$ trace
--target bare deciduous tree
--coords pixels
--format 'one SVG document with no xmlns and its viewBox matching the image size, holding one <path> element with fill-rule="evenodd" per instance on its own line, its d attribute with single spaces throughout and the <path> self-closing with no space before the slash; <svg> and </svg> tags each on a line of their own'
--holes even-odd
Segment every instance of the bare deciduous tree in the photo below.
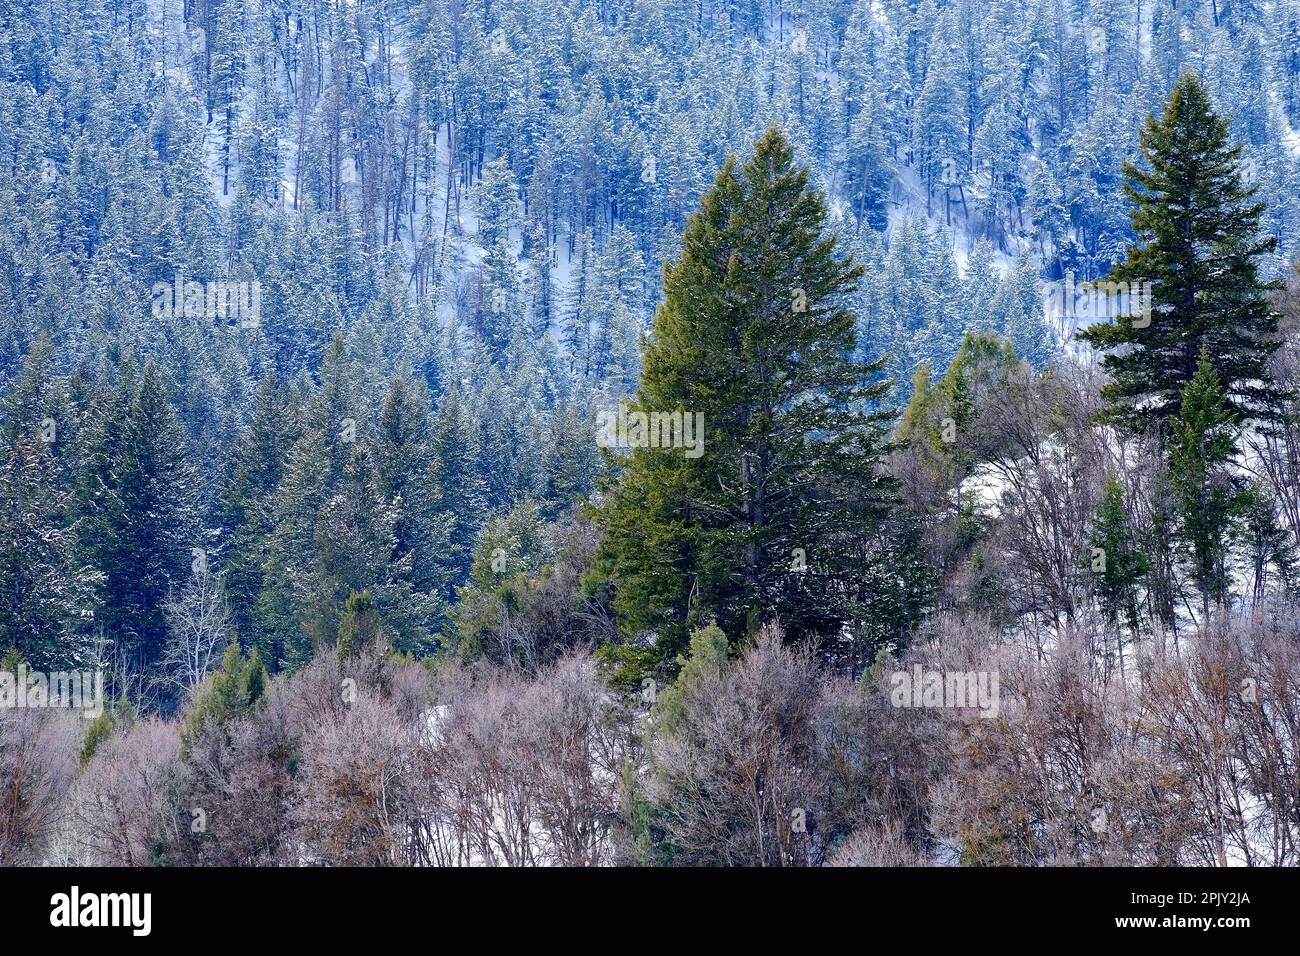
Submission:
<svg viewBox="0 0 1300 956">
<path fill-rule="evenodd" d="M 195 687 L 219 664 L 224 649 L 229 641 L 231 620 L 222 574 L 213 572 L 204 564 L 197 567 L 183 588 L 170 596 L 164 608 L 169 635 L 162 668 L 167 681 L 187 692 Z"/>
</svg>

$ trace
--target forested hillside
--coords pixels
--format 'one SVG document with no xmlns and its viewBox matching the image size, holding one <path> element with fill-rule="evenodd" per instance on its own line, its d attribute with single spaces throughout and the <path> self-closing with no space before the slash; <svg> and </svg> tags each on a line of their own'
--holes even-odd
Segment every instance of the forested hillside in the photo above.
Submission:
<svg viewBox="0 0 1300 956">
<path fill-rule="evenodd" d="M 5 671 L 102 673 L 107 705 L 95 720 L 40 707 L 0 716 L 0 863 L 207 864 L 1296 864 L 1300 834 L 1300 277 L 1300 0 L 807 0 L 0 0 L 0 657 Z M 1061 312 L 1059 292 L 1096 279 L 1131 290 L 1119 307 Z M 972 699 L 929 701 L 933 675 L 971 674 Z"/>
</svg>

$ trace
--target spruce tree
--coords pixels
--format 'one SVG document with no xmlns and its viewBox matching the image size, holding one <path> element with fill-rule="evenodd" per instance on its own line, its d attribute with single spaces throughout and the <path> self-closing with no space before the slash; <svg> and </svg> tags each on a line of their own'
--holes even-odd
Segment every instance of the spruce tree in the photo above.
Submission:
<svg viewBox="0 0 1300 956">
<path fill-rule="evenodd" d="M 411 583 L 417 592 L 438 598 L 450 592 L 454 571 L 449 555 L 453 515 L 438 508 L 438 491 L 434 484 L 431 411 L 427 390 L 421 381 L 399 377 L 392 378 L 379 417 L 375 440 L 375 456 L 379 491 L 396 511 L 396 555 L 409 557 L 411 564 Z"/>
<path fill-rule="evenodd" d="M 247 645 L 260 648 L 263 657 L 274 669 L 281 657 L 256 615 L 256 601 L 263 587 L 272 533 L 275 529 L 275 495 L 285 471 L 287 457 L 300 435 L 298 420 L 301 410 L 293 395 L 279 387 L 272 376 L 262 382 L 254 398 L 252 418 L 234 450 L 222 494 L 221 522 L 224 535 L 222 563 L 235 629 Z"/>
<path fill-rule="evenodd" d="M 1123 487 L 1111 472 L 1106 478 L 1090 538 L 1091 548 L 1089 567 L 1094 576 L 1093 589 L 1108 627 L 1114 632 L 1122 667 L 1123 657 L 1123 639 L 1118 629 L 1122 623 L 1136 639 L 1138 626 L 1138 584 L 1148 571 L 1149 564 L 1146 556 L 1137 546 L 1125 505 Z"/>
<path fill-rule="evenodd" d="M 53 375 L 53 347 L 47 335 L 41 333 L 36 338 L 23 362 L 21 373 L 6 385 L 5 393 L 0 396 L 0 437 L 11 444 L 21 436 L 32 436 L 41 430 L 41 424 L 48 416 L 61 428 L 59 409 L 57 382 Z"/>
<path fill-rule="evenodd" d="M 608 483 L 597 518 L 605 531 L 598 564 L 615 586 L 614 609 L 628 638 L 651 631 L 659 638 L 643 662 L 670 666 L 687 643 L 688 630 L 714 617 L 733 640 L 778 616 L 791 639 L 835 635 L 862 624 L 867 573 L 880 557 L 871 541 L 891 498 L 891 484 L 877 472 L 888 415 L 877 406 L 890 383 L 879 380 L 880 363 L 855 362 L 855 316 L 845 307 L 863 270 L 849 258 L 836 256 L 836 236 L 827 234 L 827 207 L 781 133 L 773 127 L 758 141 L 753 157 L 743 166 L 729 156 L 685 230 L 681 257 L 665 271 L 664 297 L 643 355 L 644 371 L 629 413 L 703 415 L 703 450 L 694 458 L 681 447 L 633 447 L 616 482 Z"/>
<path fill-rule="evenodd" d="M 1282 396 L 1265 367 L 1277 344 L 1278 318 L 1267 297 L 1271 287 L 1258 277 L 1258 260 L 1276 247 L 1276 237 L 1261 238 L 1260 221 L 1265 205 L 1254 200 L 1255 188 L 1246 184 L 1239 160 L 1242 147 L 1230 144 L 1228 119 L 1215 113 L 1200 79 L 1189 71 L 1177 83 L 1159 120 L 1150 115 L 1140 137 L 1144 165 L 1125 164 L 1125 191 L 1132 205 L 1130 216 L 1137 241 L 1106 279 L 1140 292 L 1150 282 L 1150 314 L 1125 315 L 1089 326 L 1079 337 L 1108 353 L 1102 363 L 1113 379 L 1103 389 L 1106 419 L 1137 432 L 1178 415 L 1183 390 L 1196 374 L 1199 354 L 1206 350 L 1232 405 L 1249 419 L 1276 420 Z"/>
<path fill-rule="evenodd" d="M 384 651 L 384 634 L 381 620 L 374 600 L 369 592 L 352 592 L 346 602 L 339 626 L 336 648 L 340 658 L 352 657 L 364 651 Z"/>
<path fill-rule="evenodd" d="M 597 283 L 597 269 L 595 245 L 590 230 L 586 230 L 577 237 L 571 257 L 571 277 L 561 299 L 564 318 L 564 344 L 570 358 L 572 374 L 579 379 L 585 379 L 591 372 L 593 292 Z"/>
<path fill-rule="evenodd" d="M 150 364 L 136 377 L 128 366 L 119 387 L 102 402 L 89 443 L 89 453 L 79 503 L 84 517 L 79 529 L 83 551 L 103 575 L 99 590 L 103 611 L 96 621 L 137 663 L 148 667 L 159 659 L 167 642 L 163 608 L 169 587 L 187 581 L 196 549 L 203 550 L 199 480 L 191 460 L 186 435 L 167 397 L 161 374 Z"/>
<path fill-rule="evenodd" d="M 100 577 L 94 568 L 79 562 L 76 546 L 76 523 L 70 522 L 72 493 L 61 489 L 56 460 L 40 437 L 19 436 L 0 462 L 0 654 L 13 649 L 36 669 L 52 669 L 65 664 L 77 664 L 88 643 L 87 638 L 94 611 L 95 588 Z"/>
<path fill-rule="evenodd" d="M 352 589 L 363 590 L 370 582 L 341 582 L 331 566 L 341 546 L 335 539 L 348 520 L 334 510 L 357 449 L 366 440 L 368 420 L 361 411 L 353 366 L 341 336 L 336 336 L 326 355 L 320 374 L 321 384 L 305 399 L 296 440 L 283 452 L 283 471 L 275 489 L 269 517 L 273 530 L 266 539 L 261 592 L 256 603 L 258 639 L 276 669 L 305 663 L 316 649 L 334 642 L 341 605 Z M 363 562 L 361 542 L 357 542 L 358 562 Z"/>
<path fill-rule="evenodd" d="M 1208 616 L 1211 606 L 1225 602 L 1229 586 L 1228 555 L 1236 527 L 1249 505 L 1249 496 L 1239 475 L 1231 467 L 1237 455 L 1238 412 L 1232 408 L 1207 351 L 1202 350 L 1195 375 L 1184 391 L 1179 416 L 1171 422 L 1169 474 L 1180 516 L 1176 536 L 1189 555 L 1192 577 L 1201 595 L 1202 613 Z"/>
<path fill-rule="evenodd" d="M 462 581 L 468 572 L 475 543 L 487 512 L 487 488 L 477 465 L 480 458 L 479 430 L 458 388 L 454 387 L 444 395 L 434 418 L 431 435 L 432 473 L 435 506 L 439 512 L 451 516 L 448 551 L 445 556 L 446 563 L 453 571 L 456 584 Z"/>
<path fill-rule="evenodd" d="M 1244 509 L 1243 533 L 1252 581 L 1252 596 L 1256 604 L 1265 598 L 1271 578 L 1275 578 L 1281 590 L 1288 593 L 1294 589 L 1296 579 L 1297 559 L 1294 535 L 1279 517 L 1277 496 L 1262 480 L 1251 483 Z"/>
</svg>

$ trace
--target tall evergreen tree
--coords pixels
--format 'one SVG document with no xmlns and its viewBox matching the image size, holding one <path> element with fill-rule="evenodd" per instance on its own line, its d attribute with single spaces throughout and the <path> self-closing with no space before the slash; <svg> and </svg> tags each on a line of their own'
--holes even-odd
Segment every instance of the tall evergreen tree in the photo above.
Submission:
<svg viewBox="0 0 1300 956">
<path fill-rule="evenodd" d="M 85 518 L 79 535 L 84 552 L 104 576 L 99 589 L 103 611 L 97 622 L 122 650 L 146 668 L 157 661 L 165 648 L 164 604 L 169 587 L 188 580 L 195 549 L 204 550 L 198 476 L 190 458 L 185 433 L 166 395 L 162 374 L 150 364 L 137 377 L 129 366 L 123 371 L 123 380 L 102 404 L 89 443 L 88 460 L 82 483 L 80 507 Z"/>
<path fill-rule="evenodd" d="M 81 562 L 76 545 L 76 524 L 72 517 L 72 493 L 61 489 L 57 463 L 42 439 L 19 435 L 0 466 L 0 655 L 15 649 L 33 668 L 44 669 L 79 663 L 93 619 L 96 586 L 101 578 L 94 568 Z"/>
<path fill-rule="evenodd" d="M 397 556 L 410 561 L 410 579 L 413 588 L 434 606 L 451 590 L 455 572 L 451 551 L 452 514 L 438 508 L 438 491 L 434 484 L 431 411 L 427 391 L 421 381 L 394 377 L 380 412 L 375 444 L 379 491 L 396 511 L 397 519 L 394 529 Z"/>
<path fill-rule="evenodd" d="M 1268 299 L 1269 286 L 1260 279 L 1256 262 L 1275 248 L 1275 237 L 1260 238 L 1260 219 L 1265 205 L 1254 200 L 1255 188 L 1245 182 L 1239 160 L 1242 147 L 1230 144 L 1228 120 L 1213 111 L 1202 81 L 1189 71 L 1177 83 L 1159 120 L 1150 115 L 1140 137 L 1144 165 L 1125 164 L 1125 190 L 1132 204 L 1131 219 L 1138 241 L 1108 275 L 1108 282 L 1127 283 L 1130 289 L 1151 288 L 1151 315 L 1120 316 L 1118 321 L 1093 324 L 1079 335 L 1084 341 L 1108 352 L 1103 363 L 1113 380 L 1103 387 L 1107 419 L 1137 431 L 1154 422 L 1163 424 L 1178 413 L 1184 389 L 1197 373 L 1198 355 L 1208 353 L 1230 402 L 1246 417 L 1268 421 L 1277 418 L 1281 395 L 1265 365 L 1277 346 L 1278 317 Z"/>
<path fill-rule="evenodd" d="M 876 407 L 889 383 L 878 380 L 879 363 L 855 363 L 855 316 L 844 306 L 863 270 L 850 259 L 835 256 L 836 236 L 826 234 L 827 209 L 781 132 L 773 127 L 757 142 L 753 157 L 742 166 L 729 156 L 684 232 L 682 257 L 665 271 L 665 296 L 644 354 L 644 372 L 629 414 L 680 413 L 703 418 L 703 453 L 691 458 L 682 447 L 633 447 L 617 481 L 609 484 L 598 516 L 605 533 L 599 561 L 617 589 L 613 605 L 628 636 L 652 631 L 659 637 L 650 659 L 667 665 L 684 649 L 691 625 L 713 615 L 733 638 L 777 616 L 793 639 L 834 634 L 861 623 L 863 582 L 879 553 L 869 544 L 890 498 L 890 483 L 877 472 L 888 415 Z"/>
<path fill-rule="evenodd" d="M 456 583 L 460 582 L 468 572 L 474 545 L 481 527 L 487 516 L 487 488 L 477 466 L 481 454 L 478 431 L 458 388 L 454 387 L 445 394 L 435 415 L 431 432 L 432 476 L 435 499 L 439 512 L 451 515 L 450 540 L 447 560 L 456 571 Z"/>
<path fill-rule="evenodd" d="M 222 497 L 223 555 L 222 563 L 235 629 L 246 645 L 260 648 L 263 659 L 275 667 L 281 656 L 264 632 L 256 614 L 256 600 L 263 586 L 271 536 L 275 528 L 275 495 L 285 472 L 286 459 L 300 436 L 299 416 L 301 411 L 294 397 L 268 376 L 256 393 L 251 421 L 235 449 Z"/>
</svg>

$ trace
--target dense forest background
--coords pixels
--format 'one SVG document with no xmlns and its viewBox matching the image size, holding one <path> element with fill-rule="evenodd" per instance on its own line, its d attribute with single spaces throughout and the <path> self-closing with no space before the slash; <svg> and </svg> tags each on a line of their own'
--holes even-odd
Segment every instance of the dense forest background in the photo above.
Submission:
<svg viewBox="0 0 1300 956">
<path fill-rule="evenodd" d="M 0 652 L 9 668 L 102 670 L 112 705 L 90 728 L 54 712 L 7 715 L 0 741 L 0 862 L 211 863 L 1296 863 L 1300 833 L 1300 565 L 1299 291 L 1291 267 L 1300 235 L 1300 2 L 1236 0 L 920 0 L 670 0 L 0 1 Z M 1086 333 L 1050 306 L 1052 284 L 1122 276 L 1171 282 L 1177 265 L 1138 255 L 1162 221 L 1123 185 L 1181 144 L 1216 167 L 1209 222 L 1235 271 L 1222 310 L 1157 299 L 1194 345 L 1179 370 L 1101 361 L 1135 339 Z M 708 407 L 707 475 L 598 447 L 594 415 L 623 399 L 643 408 Z M 911 667 L 1002 674 L 1000 716 L 891 707 L 889 673 Z M 806 285 L 815 322 L 764 312 L 741 337 L 800 360 L 774 401 L 710 330 L 761 312 L 780 273 L 779 298 Z M 1141 139 L 1185 75 L 1198 141 Z M 749 491 L 750 442 L 799 467 L 776 469 L 765 523 Z M 220 283 L 257 291 L 251 322 L 204 311 L 204 293 Z M 1157 382 L 1153 422 L 1115 412 Z M 774 426 L 729 409 L 802 409 Z M 715 266 L 735 247 L 753 251 L 720 280 Z M 161 291 L 199 283 L 190 310 Z"/>
</svg>

